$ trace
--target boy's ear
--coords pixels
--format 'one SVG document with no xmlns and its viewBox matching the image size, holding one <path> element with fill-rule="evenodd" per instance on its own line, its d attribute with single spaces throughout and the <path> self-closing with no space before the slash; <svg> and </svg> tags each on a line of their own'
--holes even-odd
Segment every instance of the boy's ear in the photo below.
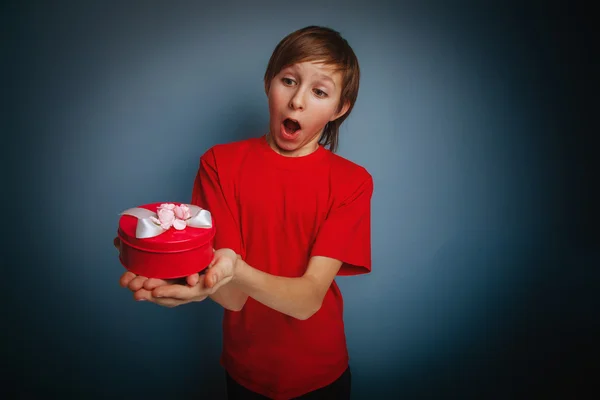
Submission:
<svg viewBox="0 0 600 400">
<path fill-rule="evenodd" d="M 339 112 L 334 115 L 330 120 L 331 121 L 333 121 L 341 117 L 346 114 L 350 107 L 350 102 L 348 101 L 346 101 Z"/>
</svg>

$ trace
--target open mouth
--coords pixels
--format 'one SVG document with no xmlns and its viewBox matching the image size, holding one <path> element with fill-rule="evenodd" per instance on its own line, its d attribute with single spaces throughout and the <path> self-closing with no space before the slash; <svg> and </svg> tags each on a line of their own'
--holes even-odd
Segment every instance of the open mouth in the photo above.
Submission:
<svg viewBox="0 0 600 400">
<path fill-rule="evenodd" d="M 285 129 L 286 133 L 291 135 L 296 133 L 297 131 L 301 129 L 300 125 L 297 121 L 292 119 L 287 118 L 283 121 L 283 125 Z"/>
</svg>

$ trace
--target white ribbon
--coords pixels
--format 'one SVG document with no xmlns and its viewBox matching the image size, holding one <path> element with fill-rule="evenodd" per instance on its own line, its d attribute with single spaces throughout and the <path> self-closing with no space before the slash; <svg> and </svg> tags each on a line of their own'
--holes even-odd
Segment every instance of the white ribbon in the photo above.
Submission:
<svg viewBox="0 0 600 400">
<path fill-rule="evenodd" d="M 124 211 L 119 215 L 129 215 L 138 218 L 138 222 L 136 228 L 136 238 L 141 239 L 149 238 L 157 236 L 167 231 L 151 220 L 150 217 L 158 217 L 156 213 L 144 208 L 135 207 Z M 212 220 L 210 212 L 197 206 L 186 204 L 190 208 L 191 217 L 185 220 L 186 225 L 190 227 L 207 229 L 212 227 Z"/>
</svg>

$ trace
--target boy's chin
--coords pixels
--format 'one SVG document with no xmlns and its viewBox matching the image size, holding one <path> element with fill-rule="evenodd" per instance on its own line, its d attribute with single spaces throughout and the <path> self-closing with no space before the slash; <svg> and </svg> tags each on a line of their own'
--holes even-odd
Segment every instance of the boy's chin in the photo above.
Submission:
<svg viewBox="0 0 600 400">
<path fill-rule="evenodd" d="M 279 133 L 275 135 L 271 135 L 272 140 L 270 140 L 270 144 L 273 148 L 279 152 L 283 152 L 288 153 L 298 150 L 301 145 L 294 141 L 287 140 L 283 139 Z"/>
<path fill-rule="evenodd" d="M 289 140 L 287 140 L 280 135 L 274 135 L 273 139 L 273 143 L 277 148 L 281 150 L 290 151 L 294 150 L 297 147 L 296 143 L 292 142 Z"/>
</svg>

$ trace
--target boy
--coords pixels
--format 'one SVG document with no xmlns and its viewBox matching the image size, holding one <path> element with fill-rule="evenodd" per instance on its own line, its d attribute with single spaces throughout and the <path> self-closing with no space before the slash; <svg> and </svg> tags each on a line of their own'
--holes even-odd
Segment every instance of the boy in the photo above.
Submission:
<svg viewBox="0 0 600 400">
<path fill-rule="evenodd" d="M 373 188 L 372 177 L 365 169 L 334 154 L 338 141 L 339 128 L 354 106 L 359 89 L 359 66 L 354 52 L 338 32 L 327 28 L 310 26 L 290 34 L 277 45 L 269 62 L 264 78 L 270 116 L 270 130 L 265 136 L 213 147 L 202 156 L 192 195 L 192 203 L 211 211 L 217 231 L 214 241 L 215 256 L 206 274 L 189 276 L 185 285 L 137 276 L 127 272 L 121 277 L 121 285 L 133 291 L 135 300 L 146 300 L 169 307 L 210 298 L 224 307 L 222 364 L 227 371 L 228 398 L 350 398 L 350 374 L 343 320 L 343 300 L 334 276 L 368 273 L 371 269 L 370 238 L 370 204 Z"/>
</svg>

